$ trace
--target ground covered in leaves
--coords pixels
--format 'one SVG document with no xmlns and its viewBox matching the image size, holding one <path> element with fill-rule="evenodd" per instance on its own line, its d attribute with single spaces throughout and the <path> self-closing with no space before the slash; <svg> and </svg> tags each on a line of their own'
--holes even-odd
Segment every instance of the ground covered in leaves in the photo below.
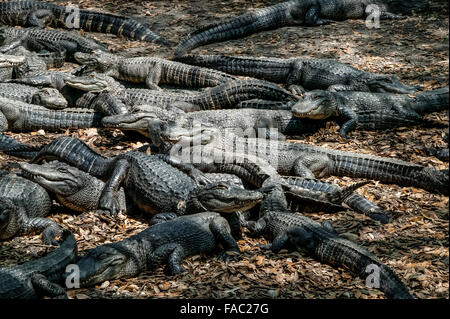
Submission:
<svg viewBox="0 0 450 319">
<path fill-rule="evenodd" d="M 246 38 L 197 48 L 193 53 L 288 57 L 305 56 L 336 59 L 367 71 L 394 74 L 407 84 L 420 84 L 427 90 L 448 85 L 449 50 L 448 33 L 448 1 L 433 1 L 429 12 L 398 21 L 382 21 L 380 29 L 367 29 L 363 21 L 355 20 L 344 21 L 321 27 L 288 27 L 256 34 Z M 277 255 L 260 250 L 256 245 L 265 241 L 244 236 L 239 242 L 243 259 L 228 264 L 216 261 L 214 256 L 195 256 L 187 259 L 183 264 L 189 271 L 174 277 L 165 276 L 162 268 L 154 272 L 143 273 L 139 277 L 106 282 L 95 288 L 69 291 L 70 298 L 150 298 L 154 297 L 201 298 L 385 298 L 379 290 L 366 288 L 363 281 L 350 275 L 345 269 L 336 269 L 301 254 L 284 252 Z M 384 226 L 350 210 L 332 215 L 321 213 L 311 215 L 316 220 L 330 220 L 339 233 L 370 250 L 397 273 L 416 298 L 449 298 L 449 222 L 448 197 L 432 194 L 422 190 L 372 182 L 357 191 L 392 213 L 392 222 Z M 204 0 L 186 1 L 75 1 L 71 3 L 87 9 L 100 9 L 115 13 L 132 15 L 175 44 L 195 28 L 278 2 L 274 1 L 255 1 L 247 2 L 235 0 L 208 1 Z M 426 117 L 447 126 L 447 129 L 431 127 L 403 128 L 379 132 L 352 132 L 348 140 L 341 139 L 334 124 L 330 123 L 329 130 L 323 130 L 313 135 L 299 137 L 308 143 L 340 149 L 396 158 L 440 169 L 448 169 L 448 165 L 426 154 L 425 148 L 446 147 L 442 137 L 448 128 L 448 112 Z M 118 241 L 146 228 L 146 217 L 120 215 L 117 221 L 91 213 L 74 214 L 55 204 L 51 218 L 73 231 L 78 241 L 80 249 L 91 248 L 104 243 Z M 144 138 L 127 136 L 120 132 L 89 129 L 50 134 L 44 131 L 10 135 L 26 143 L 41 144 L 63 135 L 79 137 L 105 155 L 114 155 L 140 146 L 146 142 Z M 27 236 L 0 243 L 0 267 L 15 264 L 46 254 L 53 248 L 41 245 L 40 236 Z M 101 41 L 107 43 L 112 50 L 130 55 L 150 55 L 170 57 L 174 49 L 120 39 L 110 35 L 88 34 Z M 0 168 L 14 171 L 17 167 L 17 158 L 0 155 Z M 355 182 L 348 178 L 328 178 L 342 186 Z M 64 5 L 68 1 L 53 1 Z"/>
</svg>

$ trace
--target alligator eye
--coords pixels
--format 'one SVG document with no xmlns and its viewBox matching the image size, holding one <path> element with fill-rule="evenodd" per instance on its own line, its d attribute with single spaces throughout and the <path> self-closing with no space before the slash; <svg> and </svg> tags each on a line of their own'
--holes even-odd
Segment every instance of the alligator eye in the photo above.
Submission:
<svg viewBox="0 0 450 319">
<path fill-rule="evenodd" d="M 110 254 L 104 253 L 101 254 L 97 257 L 102 260 L 105 259 L 106 259 L 110 256 L 108 255 Z"/>
</svg>

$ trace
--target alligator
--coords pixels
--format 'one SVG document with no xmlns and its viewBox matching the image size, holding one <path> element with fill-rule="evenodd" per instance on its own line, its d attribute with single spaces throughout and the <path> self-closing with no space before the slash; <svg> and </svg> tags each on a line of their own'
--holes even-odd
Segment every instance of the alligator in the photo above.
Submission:
<svg viewBox="0 0 450 319">
<path fill-rule="evenodd" d="M 56 28 L 65 28 L 72 29 L 75 27 L 82 30 L 94 32 L 109 33 L 140 41 L 160 43 L 165 45 L 169 45 L 166 40 L 153 32 L 146 26 L 132 19 L 127 17 L 99 12 L 84 10 L 78 8 L 61 6 L 47 2 L 30 0 L 20 0 L 18 1 L 6 1 L 0 3 L 0 25 L 4 24 L 13 26 L 34 27 L 42 28 L 47 25 Z M 76 22 L 72 16 L 75 8 L 78 17 L 79 25 L 73 24 Z"/>
<path fill-rule="evenodd" d="M 378 15 L 381 19 L 396 18 L 403 18 L 393 13 L 408 14 L 414 11 L 420 11 L 426 9 L 428 5 L 427 1 L 423 0 L 416 1 L 392 0 L 291 0 L 268 7 L 256 10 L 231 19 L 224 22 L 219 22 L 199 29 L 193 32 L 180 43 L 176 49 L 174 56 L 179 57 L 191 50 L 200 46 L 212 43 L 241 38 L 262 31 L 269 30 L 286 26 L 317 26 L 326 24 L 335 21 L 339 21 L 349 19 L 359 19 L 376 14 L 376 9 L 380 10 Z"/>
<path fill-rule="evenodd" d="M 39 54 L 35 52 L 31 52 L 22 46 L 6 51 L 7 53 L 22 57 L 24 58 L 24 63 L 21 63 L 10 68 L 6 68 L 7 72 L 4 72 L 2 81 L 6 82 L 16 78 L 21 77 L 30 72 L 34 72 L 43 70 L 47 70 L 48 66 L 52 64 L 52 56 L 47 54 Z"/>
<path fill-rule="evenodd" d="M 102 115 L 92 110 L 80 109 L 50 110 L 44 107 L 0 97 L 0 133 L 7 130 L 20 132 L 27 131 L 35 131 L 41 129 L 52 131 L 56 131 L 61 129 L 76 128 L 83 128 L 100 127 Z"/>
<path fill-rule="evenodd" d="M 210 69 L 193 66 L 156 57 L 143 57 L 125 58 L 121 56 L 99 50 L 89 53 L 85 53 L 79 52 L 75 54 L 76 61 L 94 71 L 104 73 L 116 79 L 126 81 L 133 83 L 145 83 L 149 89 L 160 89 L 158 85 L 161 83 L 178 85 L 186 87 L 213 87 L 227 82 L 236 78 L 222 72 Z"/>
<path fill-rule="evenodd" d="M 137 131 L 148 137 L 153 134 L 148 130 L 159 126 L 179 128 L 190 130 L 199 125 L 204 126 L 211 126 L 223 131 L 230 130 L 236 134 L 245 134 L 251 136 L 259 136 L 264 134 L 264 137 L 277 138 L 283 139 L 285 135 L 296 135 L 307 133 L 317 132 L 320 128 L 325 127 L 326 122 L 321 122 L 309 120 L 302 120 L 294 118 L 291 111 L 277 110 L 241 109 L 237 112 L 234 110 L 212 110 L 192 112 L 186 113 L 176 108 L 165 108 L 143 105 L 134 108 L 127 113 L 103 117 L 102 122 L 102 126 L 106 128 L 117 128 L 123 130 L 132 130 Z"/>
<path fill-rule="evenodd" d="M 97 178 L 74 167 L 64 163 L 56 161 L 52 161 L 41 165 L 26 163 L 20 163 L 21 171 L 21 175 L 46 189 L 47 191 L 56 195 L 56 199 L 64 206 L 74 211 L 80 212 L 93 211 L 97 209 L 99 199 L 104 186 L 104 182 Z M 123 188 L 118 189 L 118 202 L 120 211 L 131 212 L 130 203 L 126 199 Z M 34 154 L 36 157 L 38 150 Z"/>
<path fill-rule="evenodd" d="M 261 206 L 260 218 L 255 222 L 250 221 L 244 222 L 244 226 L 255 236 L 261 235 L 272 242 L 261 247 L 276 253 L 283 249 L 291 249 L 306 253 L 319 261 L 335 267 L 344 267 L 366 281 L 374 267 L 379 272 L 379 287 L 388 298 L 403 299 L 412 299 L 412 296 L 407 288 L 398 277 L 395 272 L 381 262 L 375 255 L 359 245 L 337 235 L 330 224 L 321 224 L 301 214 L 293 213 L 286 208 L 286 199 L 280 189 L 274 188 L 271 194 L 267 196 Z"/>
<path fill-rule="evenodd" d="M 26 262 L 26 263 L 8 268 L 0 268 L 0 299 L 35 299 L 44 297 L 63 298 L 67 298 L 65 289 L 59 285 L 67 266 L 75 261 L 77 257 L 77 244 L 73 234 L 65 229 L 61 236 L 61 245 L 46 256 Z"/>
<path fill-rule="evenodd" d="M 120 211 L 117 196 L 118 188 L 123 184 L 126 193 L 136 208 L 143 212 L 153 215 L 159 213 L 181 215 L 191 212 L 214 211 L 228 213 L 238 210 L 246 210 L 252 207 L 262 200 L 263 195 L 260 191 L 243 190 L 224 183 L 210 183 L 201 171 L 166 155 L 148 155 L 139 151 L 130 151 L 112 158 L 104 157 L 94 151 L 82 141 L 71 137 L 61 137 L 42 147 L 32 162 L 37 163 L 43 160 L 55 159 L 72 165 L 91 175 L 106 181 L 98 203 L 97 212 L 115 215 Z"/>
<path fill-rule="evenodd" d="M 409 86 L 401 83 L 395 75 L 374 74 L 354 68 L 347 64 L 330 59 L 296 58 L 285 59 L 277 58 L 270 58 L 238 57 L 219 55 L 188 55 L 179 57 L 175 60 L 188 64 L 214 69 L 234 75 L 254 77 L 272 82 L 285 84 L 288 85 L 290 90 L 298 95 L 303 94 L 305 89 L 310 90 L 318 89 L 336 91 L 356 91 L 379 92 L 406 93 L 412 93 L 417 91 L 417 87 Z"/>
<path fill-rule="evenodd" d="M 342 123 L 339 133 L 346 138 L 347 133 L 353 130 L 358 126 L 364 129 L 389 129 L 404 126 L 408 126 L 417 125 L 425 122 L 421 115 L 429 113 L 448 110 L 449 106 L 449 88 L 445 87 L 438 89 L 424 92 L 413 96 L 409 95 L 399 95 L 388 93 L 346 92 L 313 91 L 307 93 L 293 105 L 292 110 L 295 117 L 322 120 L 335 117 L 342 119 Z"/>
<path fill-rule="evenodd" d="M 290 211 L 299 212 L 308 212 L 308 206 L 305 206 L 305 202 L 298 199 L 295 195 L 296 190 L 301 189 L 308 189 L 314 191 L 319 191 L 330 194 L 343 193 L 345 192 L 338 186 L 328 182 L 324 182 L 317 179 L 312 179 L 286 176 L 283 178 L 283 182 L 289 185 L 298 187 L 297 189 L 293 188 L 285 192 L 288 206 L 287 207 Z M 355 192 L 346 197 L 342 197 L 343 202 L 353 210 L 363 214 L 374 220 L 378 221 L 384 224 L 389 222 L 390 213 L 384 211 L 374 203 Z M 225 181 L 239 187 L 243 188 L 246 184 L 242 179 L 235 175 L 231 174 L 209 173 L 207 175 L 209 180 L 214 181 L 218 180 Z M 330 212 L 329 207 L 325 212 Z M 315 207 L 313 211 L 317 211 L 317 207 Z"/>
<path fill-rule="evenodd" d="M 390 184 L 396 184 L 402 186 L 421 188 L 431 192 L 448 195 L 448 185 L 449 179 L 448 170 L 441 170 L 395 159 L 332 149 L 298 142 L 288 142 L 240 137 L 229 133 L 225 136 L 216 130 L 206 127 L 191 131 L 183 130 L 172 130 L 171 134 L 165 133 L 161 129 L 159 139 L 161 143 L 156 144 L 156 138 L 152 140 L 161 151 L 175 155 L 186 148 L 192 151 L 201 152 L 201 161 L 221 161 L 227 157 L 217 157 L 217 151 L 226 154 L 252 154 L 265 159 L 270 164 L 282 175 L 293 175 L 308 178 L 320 178 L 328 176 L 345 176 L 379 181 Z M 194 143 L 202 148 L 188 148 Z M 174 150 L 172 146 L 177 146 Z"/>
<path fill-rule="evenodd" d="M 207 88 L 200 92 L 193 93 L 179 92 L 173 93 L 169 91 L 141 89 L 126 89 L 117 84 L 112 85 L 110 77 L 98 74 L 82 77 L 72 77 L 64 82 L 71 87 L 93 93 L 78 101 L 77 107 L 89 107 L 92 105 L 98 105 L 99 109 L 105 110 L 112 109 L 121 109 L 116 104 L 129 107 L 147 104 L 164 107 L 171 106 L 175 106 L 187 112 L 192 111 L 229 108 L 233 108 L 241 102 L 258 98 L 274 101 L 296 101 L 297 97 L 274 84 L 260 80 L 242 80 L 230 81 L 215 87 Z M 95 94 L 92 92 L 100 92 L 105 94 Z M 111 111 L 110 115 L 114 115 Z"/>
<path fill-rule="evenodd" d="M 37 184 L 14 174 L 9 174 L 0 178 L 0 239 L 3 240 L 12 238 L 18 235 L 34 232 L 42 232 L 42 238 L 44 243 L 49 244 L 54 244 L 56 236 L 61 232 L 60 226 L 50 219 L 45 218 L 49 213 L 51 206 L 51 200 L 49 195 L 46 190 Z"/>
<path fill-rule="evenodd" d="M 24 85 L 13 83 L 0 83 L 0 96 L 6 98 L 13 100 L 21 101 L 26 103 L 39 105 L 44 106 L 51 109 L 61 109 L 67 107 L 67 100 L 61 94 L 57 89 L 51 88 L 45 88 L 41 89 Z"/>
<path fill-rule="evenodd" d="M 66 54 L 66 59 L 69 61 L 73 61 L 73 55 L 77 52 L 82 52 L 89 53 L 95 50 L 106 50 L 106 47 L 93 39 L 87 38 L 74 31 L 47 30 L 36 28 L 21 29 L 8 27 L 0 27 L 0 43 L 3 43 L 8 49 L 12 49 L 23 44 L 24 42 L 33 41 L 38 41 L 56 46 L 61 50 L 65 50 Z"/>
<path fill-rule="evenodd" d="M 15 156 L 21 158 L 27 159 L 31 159 L 36 156 L 38 151 L 39 151 L 40 147 L 37 147 L 24 144 L 9 136 L 0 133 L 0 151 L 5 154 Z"/>
<path fill-rule="evenodd" d="M 207 254 L 213 253 L 217 248 L 219 244 L 223 246 L 223 251 L 219 253 L 218 258 L 222 260 L 234 259 L 240 254 L 240 250 L 235 240 L 230 233 L 230 226 L 225 219 L 215 212 L 205 212 L 192 215 L 181 216 L 173 220 L 158 223 L 137 234 L 116 243 L 105 244 L 86 251 L 84 256 L 77 261 L 80 272 L 80 287 L 92 286 L 110 280 L 126 277 L 136 277 L 139 273 L 149 270 L 153 270 L 162 265 L 167 263 L 166 270 L 170 275 L 177 275 L 187 270 L 181 264 L 186 257 L 202 253 Z"/>
</svg>

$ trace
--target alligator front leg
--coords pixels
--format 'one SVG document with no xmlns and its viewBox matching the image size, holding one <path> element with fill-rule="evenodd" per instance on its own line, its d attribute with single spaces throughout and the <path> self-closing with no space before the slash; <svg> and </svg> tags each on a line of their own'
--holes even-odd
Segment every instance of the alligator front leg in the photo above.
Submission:
<svg viewBox="0 0 450 319">
<path fill-rule="evenodd" d="M 150 219 L 149 225 L 153 225 L 169 221 L 179 217 L 179 215 L 175 213 L 169 212 L 164 212 L 166 213 L 161 213 L 157 214 Z"/>
<path fill-rule="evenodd" d="M 31 274 L 30 279 L 31 283 L 35 291 L 38 296 L 46 296 L 51 297 L 57 299 L 67 299 L 67 295 L 65 289 L 59 285 L 51 282 L 42 274 Z"/>
<path fill-rule="evenodd" d="M 348 138 L 347 133 L 354 130 L 357 126 L 358 121 L 358 116 L 355 111 L 349 108 L 343 108 L 339 111 L 341 111 L 341 115 L 346 121 L 342 124 L 340 129 L 339 131 L 340 135 L 344 138 Z"/>
<path fill-rule="evenodd" d="M 185 256 L 184 250 L 182 246 L 178 244 L 173 243 L 169 243 L 157 248 L 154 252 L 153 252 L 149 258 L 151 263 L 154 267 L 162 264 L 167 261 L 167 265 L 166 270 L 170 275 L 174 275 L 182 273 L 186 270 L 181 264 Z"/>
<path fill-rule="evenodd" d="M 56 237 L 62 234 L 62 228 L 55 222 L 51 220 L 46 218 L 37 217 L 35 218 L 25 218 L 23 222 L 23 228 L 22 232 L 27 233 L 42 232 L 42 239 L 44 244 L 51 245 L 58 245 Z"/>
<path fill-rule="evenodd" d="M 211 183 L 211 182 L 206 176 L 203 172 L 196 168 L 192 165 L 188 163 L 185 163 L 175 157 L 171 156 L 163 155 L 163 156 L 159 157 L 167 163 L 177 168 L 185 173 L 193 179 L 197 184 L 198 185 L 206 185 Z"/>
<path fill-rule="evenodd" d="M 114 169 L 108 181 L 105 185 L 99 200 L 97 212 L 101 214 L 105 213 L 111 216 L 115 216 L 119 213 L 120 209 L 120 204 L 118 200 L 118 191 L 120 186 L 126 177 L 130 168 L 130 163 L 125 159 L 119 159 L 115 164 Z"/>
<path fill-rule="evenodd" d="M 219 254 L 218 259 L 221 260 L 227 261 L 231 259 L 235 259 L 240 253 L 240 250 L 236 241 L 232 236 L 229 230 L 229 225 L 227 221 L 222 217 L 218 217 L 211 221 L 209 227 L 214 236 L 219 244 L 223 246 L 224 250 Z"/>
</svg>

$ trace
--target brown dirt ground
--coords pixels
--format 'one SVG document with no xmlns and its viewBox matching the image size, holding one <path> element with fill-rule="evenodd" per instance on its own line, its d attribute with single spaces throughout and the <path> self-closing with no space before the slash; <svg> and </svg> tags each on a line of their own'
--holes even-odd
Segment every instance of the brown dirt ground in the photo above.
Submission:
<svg viewBox="0 0 450 319">
<path fill-rule="evenodd" d="M 409 84 L 419 84 L 429 89 L 448 85 L 449 50 L 448 33 L 448 1 L 434 1 L 430 12 L 398 21 L 382 21 L 380 29 L 367 30 L 363 21 L 351 20 L 320 27 L 287 27 L 272 31 L 262 32 L 243 39 L 210 45 L 196 49 L 193 53 L 205 54 L 220 53 L 226 54 L 282 57 L 309 56 L 319 58 L 333 58 L 367 71 L 396 74 L 401 80 Z M 141 274 L 138 278 L 109 281 L 96 288 L 69 291 L 70 298 L 288 298 L 385 298 L 380 291 L 366 288 L 362 280 L 352 276 L 344 269 L 336 269 L 299 254 L 285 252 L 277 255 L 262 251 L 254 245 L 265 241 L 245 237 L 239 242 L 242 252 L 242 260 L 225 264 L 210 256 L 194 256 L 183 262 L 188 272 L 174 277 L 166 277 L 162 269 Z M 382 225 L 349 210 L 335 215 L 320 213 L 311 215 L 316 220 L 329 219 L 338 230 L 373 252 L 397 273 L 416 298 L 449 298 L 449 222 L 448 197 L 432 194 L 422 190 L 372 182 L 357 191 L 393 213 L 393 223 Z M 175 43 L 195 28 L 251 10 L 273 4 L 278 1 L 253 1 L 245 3 L 237 0 L 205 1 L 91 1 L 70 1 L 83 8 L 104 9 L 111 12 L 131 15 L 150 24 L 155 31 Z M 397 158 L 441 169 L 448 169 L 448 164 L 426 155 L 425 149 L 431 147 L 445 147 L 443 128 L 403 128 L 380 132 L 353 132 L 349 141 L 341 139 L 334 124 L 330 124 L 330 130 L 323 130 L 311 136 L 300 136 L 307 142 L 339 149 Z M 90 248 L 108 242 L 118 241 L 146 228 L 145 216 L 121 217 L 117 220 L 106 219 L 91 212 L 76 215 L 56 205 L 51 218 L 74 231 L 80 249 Z M 37 133 L 10 135 L 24 142 L 36 144 L 46 143 L 61 135 L 80 137 L 106 155 L 114 155 L 141 145 L 146 142 L 141 138 L 130 139 L 119 131 L 87 130 L 71 130 L 57 134 Z M 45 254 L 52 249 L 41 244 L 39 236 L 25 236 L 0 244 L 0 266 L 14 265 Z M 170 57 L 173 50 L 154 45 L 118 39 L 110 35 L 89 34 L 99 40 L 108 43 L 111 49 L 131 55 L 153 55 Z M 0 155 L 0 169 L 16 170 L 17 158 Z M 448 111 L 426 117 L 448 126 Z M 344 185 L 355 182 L 348 178 L 329 178 L 328 180 Z M 67 1 L 53 1 L 67 5 Z"/>
</svg>

